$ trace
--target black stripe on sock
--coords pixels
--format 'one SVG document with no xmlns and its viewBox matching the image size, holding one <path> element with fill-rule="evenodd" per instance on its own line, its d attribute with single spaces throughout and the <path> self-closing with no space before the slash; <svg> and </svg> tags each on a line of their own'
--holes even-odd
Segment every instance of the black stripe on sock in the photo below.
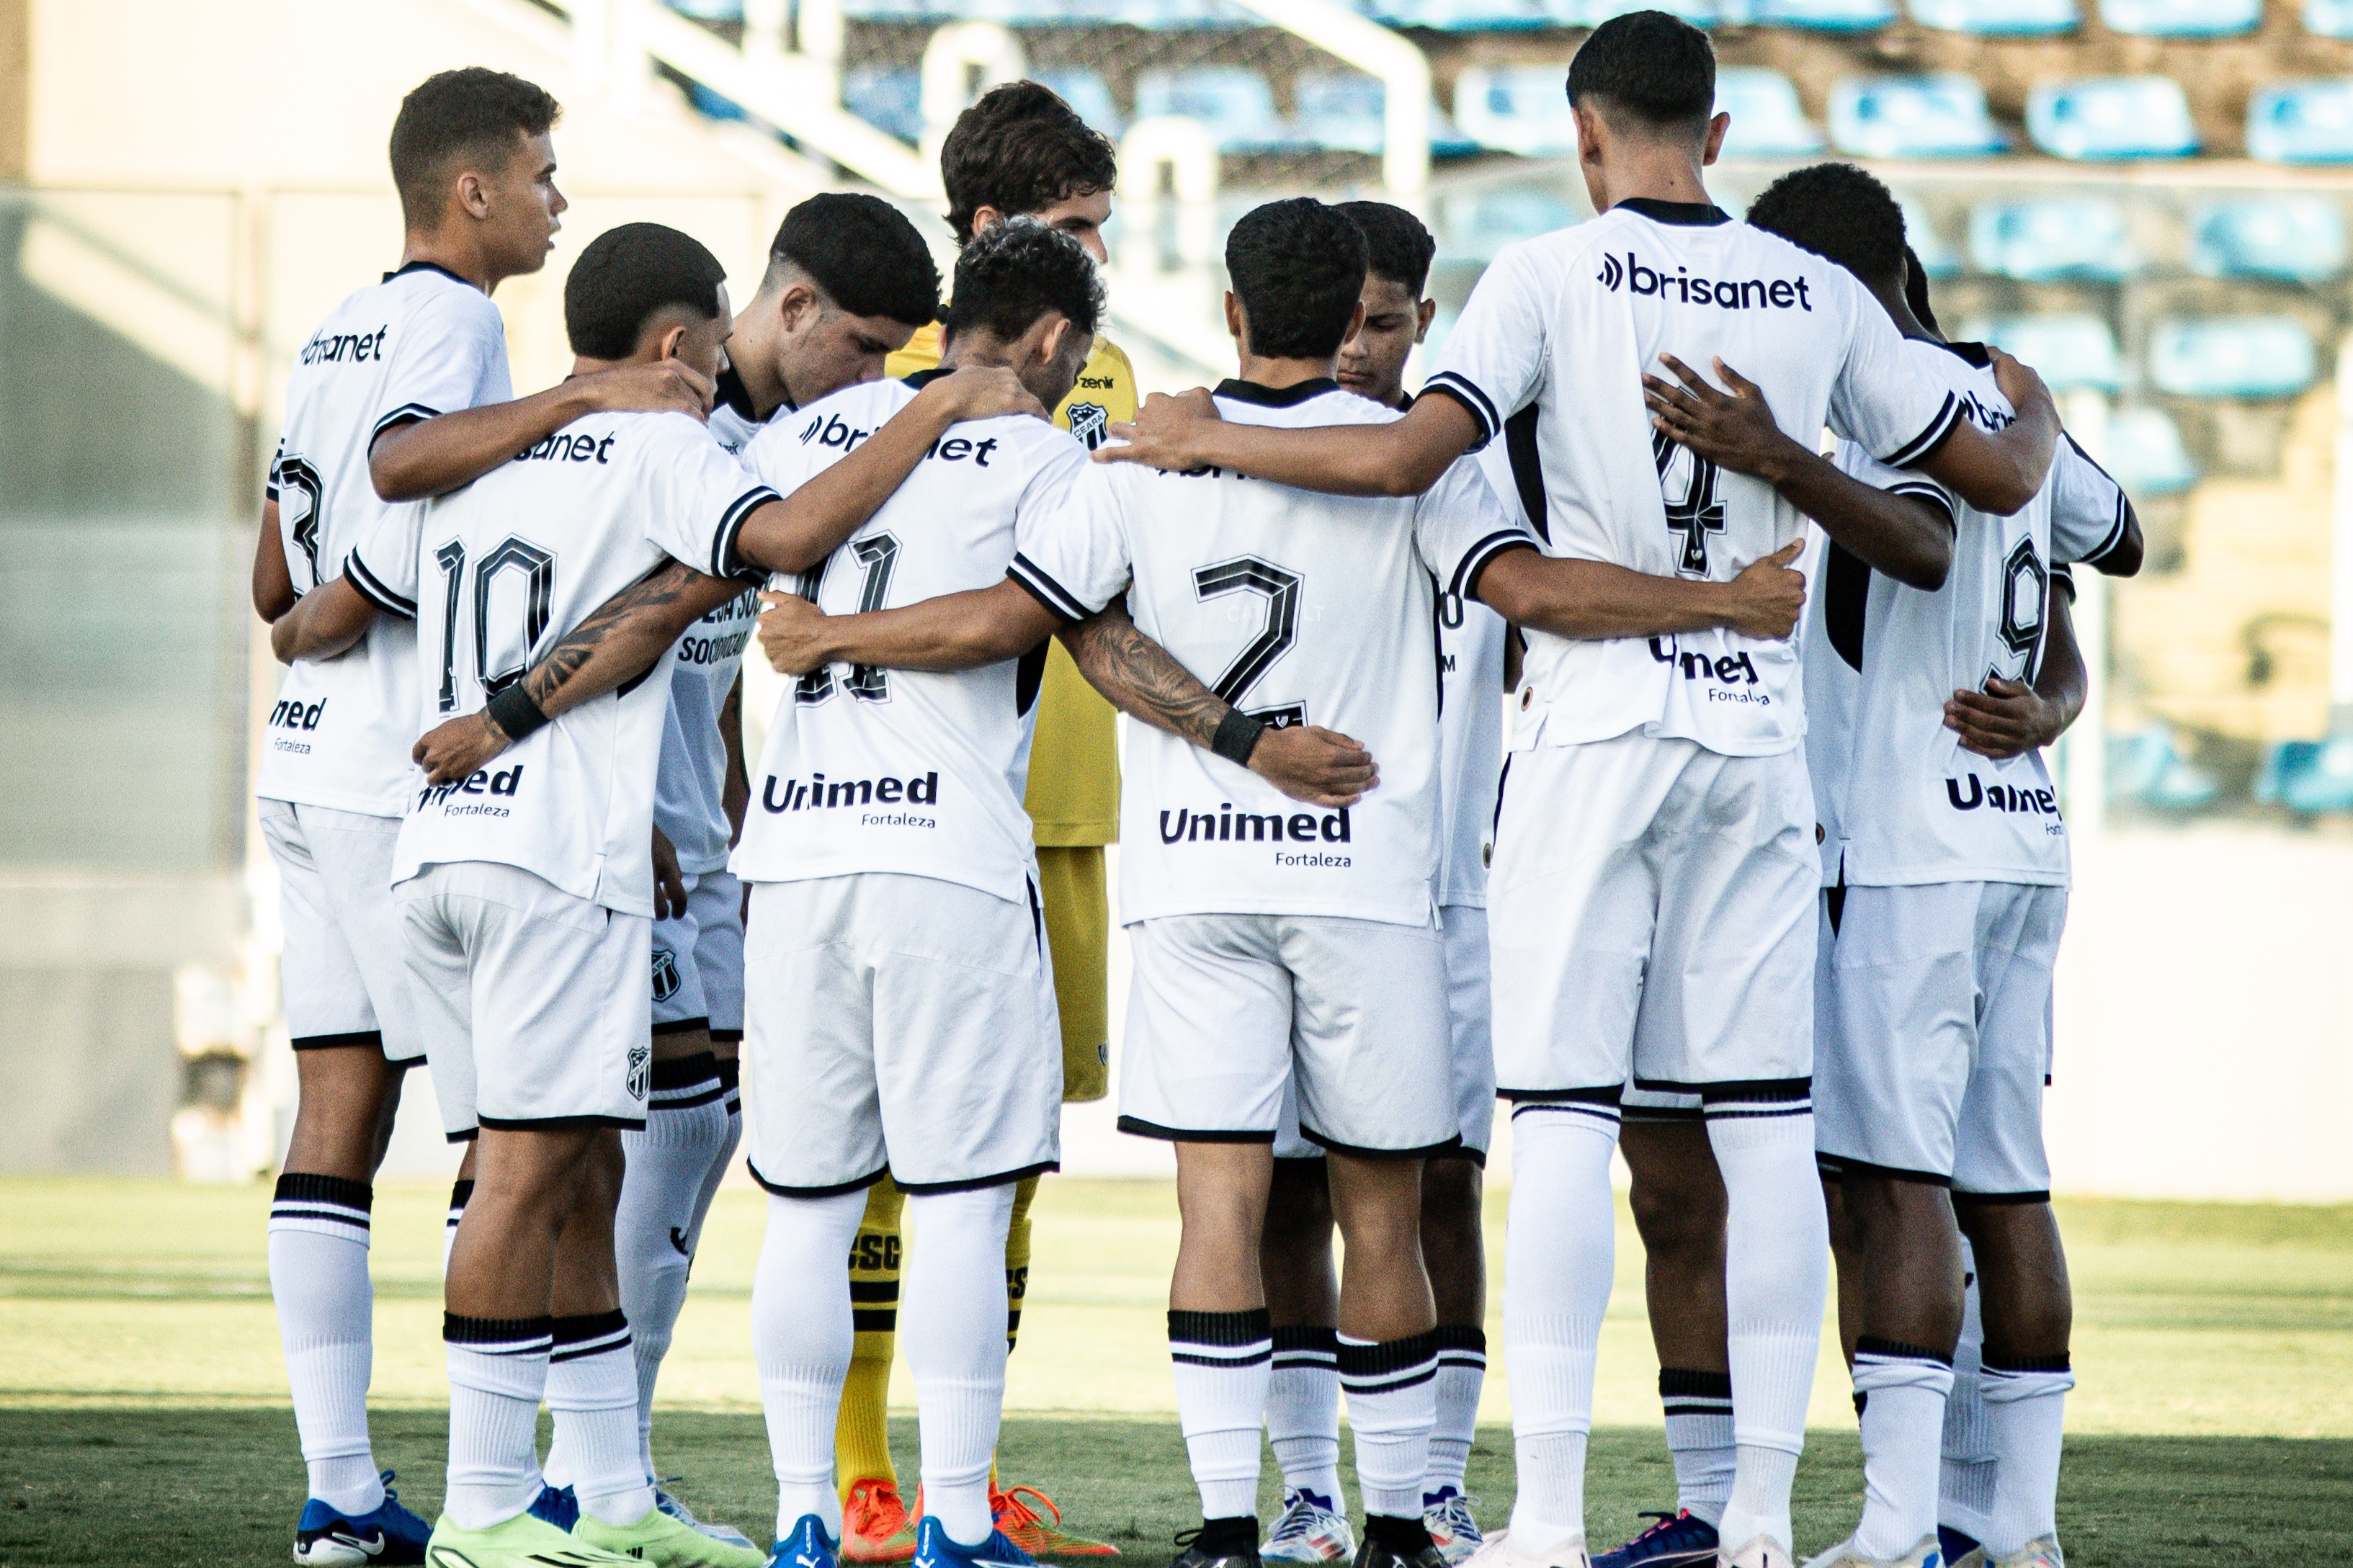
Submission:
<svg viewBox="0 0 2353 1568">
<path fill-rule="evenodd" d="M 283 1173 L 277 1180 L 272 1202 L 298 1201 L 330 1204 L 367 1213 L 372 1207 L 372 1184 L 315 1173 Z"/>
<path fill-rule="evenodd" d="M 1171 1362 L 1210 1367 L 1240 1369 L 1269 1363 L 1271 1358 L 1271 1351 L 1242 1352 L 1228 1356 L 1212 1356 L 1187 1353 L 1180 1351 L 1171 1350 Z"/>
<path fill-rule="evenodd" d="M 1432 1331 L 1396 1340 L 1367 1344 L 1339 1341 L 1337 1346 L 1338 1367 L 1344 1381 L 1379 1378 L 1408 1371 L 1427 1373 L 1434 1368 L 1437 1341 Z"/>
<path fill-rule="evenodd" d="M 1487 1347 L 1483 1330 L 1477 1325 L 1440 1323 L 1432 1331 L 1434 1344 L 1438 1351 L 1475 1352 L 1483 1356 Z"/>
<path fill-rule="evenodd" d="M 1799 1101 L 1810 1099 L 1810 1078 L 1798 1078 L 1765 1080 L 1742 1080 L 1699 1084 L 1688 1086 L 1661 1084 L 1661 1088 L 1700 1093 L 1704 1106 L 1731 1102 L 1747 1103 Z M 1648 1084 L 1638 1079 L 1638 1086 L 1648 1088 Z"/>
<path fill-rule="evenodd" d="M 901 1287 L 898 1281 L 870 1281 L 852 1279 L 849 1282 L 850 1300 L 854 1302 L 886 1302 L 894 1304 L 900 1300 Z"/>
<path fill-rule="evenodd" d="M 1930 1363 L 1946 1366 L 1951 1365 L 1951 1357 L 1917 1345 L 1871 1335 L 1860 1335 L 1856 1342 L 1855 1353 L 1858 1358 L 1865 1356 Z"/>
<path fill-rule="evenodd" d="M 559 1345 L 576 1343 L 628 1329 L 628 1321 L 624 1311 L 617 1308 L 601 1313 L 554 1316 L 549 1320 L 549 1331 L 554 1342 Z"/>
<path fill-rule="evenodd" d="M 2052 1356 L 2012 1358 L 2000 1361 L 1990 1353 L 1981 1355 L 1981 1364 L 1985 1372 L 1991 1373 L 2057 1373 L 2072 1372 L 2070 1353 L 2062 1352 Z"/>
<path fill-rule="evenodd" d="M 1272 1347 L 1277 1355 L 1308 1353 L 1328 1358 L 1337 1357 L 1337 1331 L 1330 1327 L 1308 1325 L 1274 1326 L 1271 1331 Z"/>
<path fill-rule="evenodd" d="M 1662 1368 L 1659 1376 L 1659 1391 L 1662 1399 L 1678 1396 L 1728 1401 L 1732 1398 L 1732 1384 L 1729 1373 L 1685 1369 Z"/>
<path fill-rule="evenodd" d="M 857 1310 L 853 1309 L 853 1331 L 858 1333 L 880 1332 L 884 1333 L 895 1332 L 896 1309 Z"/>
<path fill-rule="evenodd" d="M 473 1179 L 461 1179 L 453 1184 L 449 1204 L 450 1210 L 461 1211 L 468 1205 L 476 1184 Z"/>
<path fill-rule="evenodd" d="M 494 1353 L 501 1352 L 525 1352 L 544 1348 L 552 1340 L 552 1318 L 544 1316 L 512 1320 L 476 1318 L 445 1311 L 443 1337 L 447 1343 L 480 1346 Z"/>
<path fill-rule="evenodd" d="M 652 1063 L 650 1085 L 653 1090 L 677 1089 L 698 1086 L 719 1080 L 718 1060 L 714 1054 L 706 1051 L 670 1059 L 657 1059 Z"/>
<path fill-rule="evenodd" d="M 1263 1307 L 1241 1311 L 1218 1312 L 1168 1310 L 1167 1331 L 1171 1343 L 1219 1347 L 1244 1347 L 1271 1342 L 1272 1331 L 1269 1310 Z"/>
<path fill-rule="evenodd" d="M 698 1108 L 722 1099 L 727 1091 L 717 1083 L 715 1079 L 708 1080 L 708 1087 L 700 1092 L 676 1094 L 664 1099 L 658 1094 L 649 1099 L 648 1111 L 674 1111 Z"/>
<path fill-rule="evenodd" d="M 732 1092 L 738 1088 L 740 1079 L 740 1059 L 734 1057 L 716 1057 L 716 1070 L 723 1087 Z M 713 1031 L 714 1037 L 723 1033 L 729 1034 L 732 1038 L 741 1041 L 742 1031 Z"/>
<path fill-rule="evenodd" d="M 274 1205 L 269 1216 L 272 1223 L 278 1219 L 299 1220 L 314 1220 L 343 1225 L 367 1233 L 371 1228 L 368 1217 L 353 1215 L 344 1210 Z"/>
</svg>

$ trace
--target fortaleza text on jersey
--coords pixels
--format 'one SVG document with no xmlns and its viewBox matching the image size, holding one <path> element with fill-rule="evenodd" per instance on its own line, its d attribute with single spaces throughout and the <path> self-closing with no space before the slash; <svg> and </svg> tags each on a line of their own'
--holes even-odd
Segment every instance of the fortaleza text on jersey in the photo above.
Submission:
<svg viewBox="0 0 2353 1568">
<path fill-rule="evenodd" d="M 1303 812 L 1291 815 L 1237 813 L 1230 804 L 1222 805 L 1217 814 L 1184 809 L 1159 812 L 1159 830 L 1163 844 L 1202 842 L 1276 841 L 1347 843 L 1351 841 L 1350 814 L 1347 808 L 1320 816 Z"/>
</svg>

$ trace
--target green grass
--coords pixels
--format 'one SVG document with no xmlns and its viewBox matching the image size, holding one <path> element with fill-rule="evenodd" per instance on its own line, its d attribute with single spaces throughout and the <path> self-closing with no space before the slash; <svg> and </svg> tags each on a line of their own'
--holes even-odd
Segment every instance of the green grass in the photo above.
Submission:
<svg viewBox="0 0 2353 1568">
<path fill-rule="evenodd" d="M 267 1189 L 124 1182 L 0 1180 L 0 1564 L 281 1563 L 301 1487 L 266 1275 Z M 2353 1209 L 2081 1202 L 2061 1205 L 2078 1293 L 2078 1393 L 2072 1401 L 2062 1528 L 2074 1563 L 2353 1563 Z M 1172 1412 L 1161 1312 L 1176 1222 L 1165 1185 L 1066 1181 L 1043 1189 L 1023 1344 L 1009 1371 L 1005 1473 L 1045 1486 L 1081 1529 L 1106 1534 L 1154 1568 L 1193 1507 Z M 773 1508 L 748 1342 L 748 1294 L 764 1210 L 756 1192 L 729 1190 L 715 1209 L 664 1384 L 657 1452 L 695 1505 L 755 1530 Z M 380 1458 L 404 1472 L 403 1496 L 427 1514 L 439 1491 L 444 1393 L 438 1331 L 440 1189 L 415 1185 L 379 1191 L 375 1226 L 378 1321 L 375 1390 Z M 1640 1510 L 1672 1500 L 1640 1288 L 1641 1250 L 1621 1214 L 1618 1286 L 1604 1335 L 1590 1493 L 1596 1540 L 1623 1539 Z M 1827 1347 L 1799 1486 L 1799 1546 L 1826 1545 L 1850 1523 L 1861 1485 L 1844 1374 Z M 1472 1479 L 1493 1519 L 1509 1505 L 1508 1403 L 1501 1376 L 1491 1379 Z M 1491 1199 L 1491 1240 L 1500 1242 L 1501 1193 Z"/>
</svg>

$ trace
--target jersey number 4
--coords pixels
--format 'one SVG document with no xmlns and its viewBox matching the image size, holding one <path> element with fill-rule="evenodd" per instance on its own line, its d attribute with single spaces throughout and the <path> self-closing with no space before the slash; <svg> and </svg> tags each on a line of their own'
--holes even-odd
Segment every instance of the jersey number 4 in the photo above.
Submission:
<svg viewBox="0 0 2353 1568">
<path fill-rule="evenodd" d="M 1709 574 L 1708 535 L 1722 532 L 1725 526 L 1725 506 L 1718 491 L 1718 466 L 1680 446 L 1661 432 L 1652 436 L 1654 460 L 1661 482 L 1667 528 L 1682 539 L 1677 570 L 1683 575 L 1704 577 Z M 1672 483 L 1678 454 L 1687 460 L 1681 473 L 1684 482 L 1679 496 Z"/>
<path fill-rule="evenodd" d="M 1260 629 L 1213 684 L 1217 695 L 1255 721 L 1278 728 L 1305 723 L 1303 704 L 1293 703 L 1256 710 L 1243 708 L 1249 692 L 1296 640 L 1302 576 L 1260 558 L 1245 556 L 1197 568 L 1193 575 L 1198 600 L 1204 602 L 1233 593 L 1252 593 L 1265 598 L 1264 618 Z"/>
<path fill-rule="evenodd" d="M 858 538 L 842 548 L 864 569 L 858 607 L 861 613 L 885 608 L 901 544 L 895 536 L 886 532 Z M 795 693 L 797 703 L 812 705 L 828 700 L 839 689 L 846 689 L 853 698 L 873 701 L 888 701 L 890 693 L 888 670 L 859 664 L 839 681 L 829 666 L 798 677 Z M 802 574 L 795 590 L 808 602 L 816 604 L 826 572 L 842 551 L 837 551 L 814 571 Z"/>
<path fill-rule="evenodd" d="M 475 563 L 470 582 L 477 679 L 485 696 L 494 696 L 522 677 L 530 668 L 533 651 L 550 623 L 555 567 L 554 553 L 511 535 Z M 457 704 L 455 644 L 461 614 L 461 599 L 468 595 L 467 552 L 462 541 L 452 540 L 437 550 L 435 558 L 443 574 L 443 656 L 438 694 L 439 711 L 453 711 Z M 522 639 L 513 662 L 495 671 L 491 668 L 492 635 L 490 620 L 491 590 L 500 574 L 512 572 L 521 575 Z"/>
</svg>

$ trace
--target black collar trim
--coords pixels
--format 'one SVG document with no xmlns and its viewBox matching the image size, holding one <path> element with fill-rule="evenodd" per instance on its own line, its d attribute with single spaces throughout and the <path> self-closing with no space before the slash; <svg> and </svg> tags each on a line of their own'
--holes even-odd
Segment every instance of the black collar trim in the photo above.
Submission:
<svg viewBox="0 0 2353 1568">
<path fill-rule="evenodd" d="M 412 260 L 395 270 L 383 275 L 382 281 L 387 283 L 398 278 L 420 271 L 437 272 L 470 289 L 476 287 L 471 282 L 438 264 L 424 260 Z"/>
<path fill-rule="evenodd" d="M 1714 226 L 1730 223 L 1731 216 L 1710 203 L 1677 203 L 1644 197 L 1628 197 L 1616 204 L 1612 210 L 1627 210 L 1661 224 L 1688 226 Z"/>
<path fill-rule="evenodd" d="M 1991 350 L 1984 343 L 1939 342 L 1932 339 L 1927 340 L 1967 363 L 1980 369 L 1990 369 L 1992 363 Z"/>
<path fill-rule="evenodd" d="M 721 369 L 715 382 L 715 402 L 731 409 L 747 422 L 755 424 L 759 422 L 751 396 L 735 367 L 731 363 Z M 788 408 L 790 401 L 788 396 L 786 401 Z"/>
<path fill-rule="evenodd" d="M 1292 407 L 1324 395 L 1340 390 L 1336 381 L 1329 377 L 1315 377 L 1282 388 L 1271 388 L 1241 379 L 1229 378 L 1221 382 L 1213 392 L 1215 396 L 1270 407 Z"/>
<path fill-rule="evenodd" d="M 933 381 L 952 374 L 952 369 L 944 366 L 934 366 L 924 370 L 913 373 L 902 378 L 905 384 L 919 391 Z"/>
</svg>

